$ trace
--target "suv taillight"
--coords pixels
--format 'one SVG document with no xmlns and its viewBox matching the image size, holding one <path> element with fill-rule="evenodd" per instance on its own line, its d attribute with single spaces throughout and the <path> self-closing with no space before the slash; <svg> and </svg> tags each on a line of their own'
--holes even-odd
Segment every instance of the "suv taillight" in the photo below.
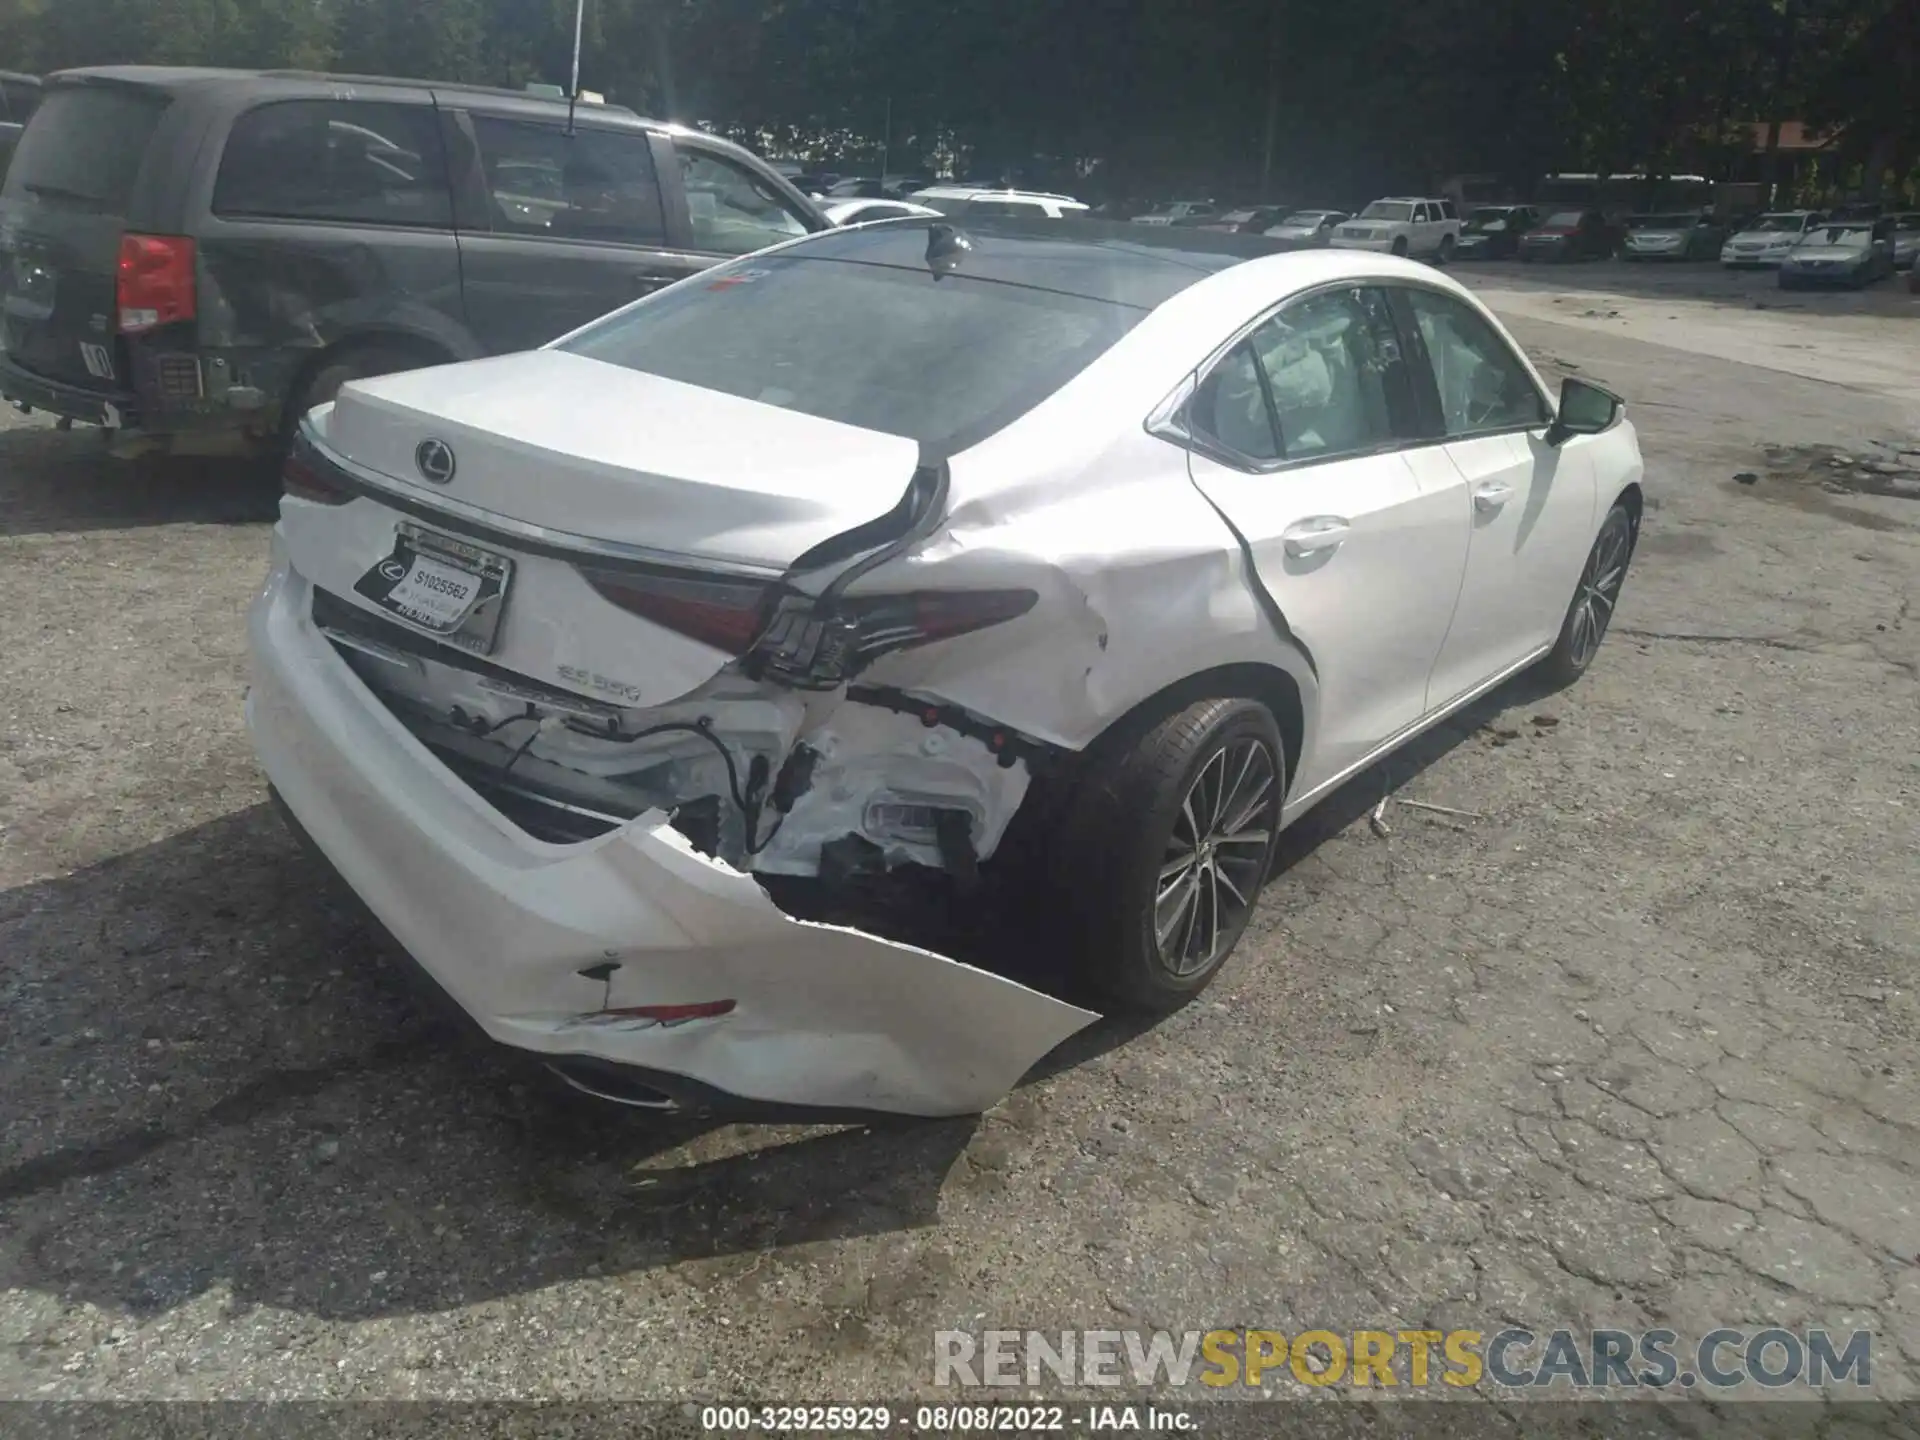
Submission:
<svg viewBox="0 0 1920 1440">
<path fill-rule="evenodd" d="M 197 311 L 195 268 L 195 243 L 191 238 L 127 233 L 122 237 L 118 260 L 116 295 L 119 331 L 124 334 L 140 333 L 167 324 L 195 319 Z"/>
</svg>

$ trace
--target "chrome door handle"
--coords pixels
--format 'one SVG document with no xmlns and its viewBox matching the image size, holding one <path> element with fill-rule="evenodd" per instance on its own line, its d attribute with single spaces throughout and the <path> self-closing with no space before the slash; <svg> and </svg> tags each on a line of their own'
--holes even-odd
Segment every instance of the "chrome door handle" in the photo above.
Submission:
<svg viewBox="0 0 1920 1440">
<path fill-rule="evenodd" d="M 1487 482 L 1477 487 L 1473 493 L 1474 507 L 1484 513 L 1489 513 L 1499 510 L 1512 498 L 1514 491 L 1512 486 L 1502 482 Z"/>
<path fill-rule="evenodd" d="M 1286 528 L 1282 535 L 1287 553 L 1295 559 L 1336 549 L 1343 543 L 1351 528 L 1349 521 L 1341 517 L 1321 516 L 1300 521 Z"/>
</svg>

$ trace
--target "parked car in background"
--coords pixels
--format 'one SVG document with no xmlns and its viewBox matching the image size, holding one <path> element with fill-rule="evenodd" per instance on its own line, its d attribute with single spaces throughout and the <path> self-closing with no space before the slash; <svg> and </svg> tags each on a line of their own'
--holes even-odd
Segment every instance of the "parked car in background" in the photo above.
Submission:
<svg viewBox="0 0 1920 1440">
<path fill-rule="evenodd" d="M 42 82 L 39 77 L 17 72 L 0 71 L 0 181 L 4 181 L 15 148 L 27 122 L 37 107 L 42 93 Z"/>
<path fill-rule="evenodd" d="M 1861 288 L 1895 272 L 1894 223 L 1890 216 L 1875 219 L 1831 220 L 1809 232 L 1781 261 L 1778 273 L 1779 288 L 1794 289 L 1833 285 Z"/>
<path fill-rule="evenodd" d="M 1892 216 L 1894 235 L 1894 255 L 1896 267 L 1902 269 L 1910 268 L 1920 256 L 1920 212 L 1901 212 Z"/>
<path fill-rule="evenodd" d="M 1218 206 L 1212 200 L 1189 200 L 1163 203 L 1149 212 L 1133 216 L 1131 223 L 1152 226 L 1170 226 L 1191 220 L 1203 219 L 1217 213 Z"/>
<path fill-rule="evenodd" d="M 911 202 L 955 218 L 991 218 L 1059 219 L 1087 214 L 1089 207 L 1073 197 L 1060 194 L 956 185 L 942 185 L 920 190 L 907 197 Z"/>
<path fill-rule="evenodd" d="M 1462 227 L 1452 200 L 1417 197 L 1386 197 L 1371 203 L 1355 218 L 1336 227 L 1330 243 L 1337 248 L 1374 250 L 1405 256 L 1436 259 L 1443 264 L 1452 259 Z"/>
<path fill-rule="evenodd" d="M 930 207 L 909 201 L 890 199 L 848 199 L 824 203 L 823 208 L 828 219 L 837 227 L 879 220 L 918 216 L 923 217 L 934 216 L 942 213 Z"/>
<path fill-rule="evenodd" d="M 824 197 L 826 191 L 843 177 L 835 171 L 806 171 L 792 177 L 792 182 L 796 187 L 816 200 Z"/>
<path fill-rule="evenodd" d="M 1777 266 L 1825 216 L 1821 212 L 1803 211 L 1767 212 L 1747 222 L 1732 233 L 1723 245 L 1720 254 L 1721 263 L 1729 268 L 1755 266 Z"/>
<path fill-rule="evenodd" d="M 986 221 L 959 247 L 931 221 L 813 235 L 738 261 L 525 355 L 355 383 L 301 424 L 264 582 L 250 607 L 247 725 L 274 797 L 399 941 L 493 1038 L 540 1056 L 580 1089 L 659 1110 L 779 1103 L 939 1116 L 981 1111 L 1094 1013 L 889 933 L 908 896 L 941 910 L 1002 879 L 1045 901 L 1063 962 L 1108 1009 L 1161 1014 L 1186 1004 L 1220 974 L 1254 914 L 1284 828 L 1381 759 L 1525 669 L 1565 686 L 1591 666 L 1621 595 L 1641 521 L 1643 456 L 1620 399 L 1575 377 L 1554 394 L 1497 318 L 1448 277 L 1383 255 L 1276 255 L 1256 237 L 1085 224 L 1055 232 Z"/>
<path fill-rule="evenodd" d="M 1297 210 L 1288 213 L 1264 231 L 1265 235 L 1281 240 L 1288 249 L 1324 248 L 1328 246 L 1337 227 L 1350 218 L 1348 212 L 1336 210 Z"/>
<path fill-rule="evenodd" d="M 1614 250 L 1614 231 L 1600 212 L 1595 210 L 1559 210 L 1547 214 L 1539 223 L 1520 238 L 1518 256 L 1525 261 L 1594 259 L 1609 256 Z"/>
<path fill-rule="evenodd" d="M 1526 205 L 1478 206 L 1466 214 L 1456 245 L 1456 256 L 1462 260 L 1511 258 L 1517 254 L 1520 236 L 1538 223 L 1538 211 Z"/>
<path fill-rule="evenodd" d="M 871 176 L 839 178 L 824 190 L 824 198 L 831 200 L 855 198 L 898 198 L 891 196 L 881 178 Z"/>
<path fill-rule="evenodd" d="M 888 173 L 880 178 L 884 193 L 888 198 L 901 199 L 917 191 L 931 186 L 937 183 L 932 176 L 921 174 Z"/>
<path fill-rule="evenodd" d="M 1191 227 L 1221 232 L 1264 233 L 1283 219 L 1287 213 L 1284 207 L 1238 207 L 1224 210 L 1212 216 L 1194 217 L 1182 223 Z"/>
<path fill-rule="evenodd" d="M 353 378 L 530 348 L 724 259 L 830 226 L 818 207 L 752 154 L 726 141 L 603 105 L 579 106 L 569 135 L 566 104 L 518 92 L 360 77 L 153 67 L 111 67 L 55 74 L 21 140 L 0 198 L 0 395 L 33 408 L 113 429 L 122 449 L 224 454 L 268 450 L 284 442 L 297 418 Z"/>
<path fill-rule="evenodd" d="M 1709 212 L 1682 212 L 1678 213 L 1633 215 L 1628 218 L 1620 252 L 1623 258 L 1635 260 L 1661 259 L 1710 260 L 1717 256 L 1726 238 L 1725 230 L 1716 223 Z"/>
</svg>

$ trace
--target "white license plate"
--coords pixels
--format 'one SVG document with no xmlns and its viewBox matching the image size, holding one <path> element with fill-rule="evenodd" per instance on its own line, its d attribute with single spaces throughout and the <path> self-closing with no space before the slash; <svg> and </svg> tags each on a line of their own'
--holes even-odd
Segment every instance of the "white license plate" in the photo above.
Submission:
<svg viewBox="0 0 1920 1440">
<path fill-rule="evenodd" d="M 355 591 L 395 617 L 473 653 L 486 654 L 492 650 L 512 571 L 511 559 L 405 522 L 396 528 L 394 549 L 356 581 Z"/>
</svg>

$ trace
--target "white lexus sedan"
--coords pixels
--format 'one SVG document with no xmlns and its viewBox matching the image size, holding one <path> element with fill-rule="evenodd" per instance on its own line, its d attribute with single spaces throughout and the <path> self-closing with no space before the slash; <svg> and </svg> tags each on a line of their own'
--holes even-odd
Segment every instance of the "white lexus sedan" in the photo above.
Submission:
<svg viewBox="0 0 1920 1440">
<path fill-rule="evenodd" d="M 1019 882 L 1046 893 L 1099 1008 L 1176 1008 L 1220 973 L 1261 895 L 1280 830 L 1372 762 L 1526 666 L 1569 682 L 1592 662 L 1618 598 L 1642 517 L 1641 454 L 1617 397 L 1574 379 L 1555 398 L 1504 329 L 1465 289 L 1428 267 L 1363 251 L 1272 254 L 1270 241 L 1194 229 L 907 221 L 820 233 L 701 273 L 537 351 L 354 382 L 305 419 L 288 463 L 269 576 L 252 610 L 248 723 L 283 809 L 429 974 L 497 1040 L 538 1054 L 577 1088 L 642 1106 L 954 1114 L 985 1108 L 1095 1012 L 883 934 L 886 922 L 816 923 L 792 895 L 839 897 L 841 916 L 893 888 L 963 906 L 978 886 Z"/>
</svg>

